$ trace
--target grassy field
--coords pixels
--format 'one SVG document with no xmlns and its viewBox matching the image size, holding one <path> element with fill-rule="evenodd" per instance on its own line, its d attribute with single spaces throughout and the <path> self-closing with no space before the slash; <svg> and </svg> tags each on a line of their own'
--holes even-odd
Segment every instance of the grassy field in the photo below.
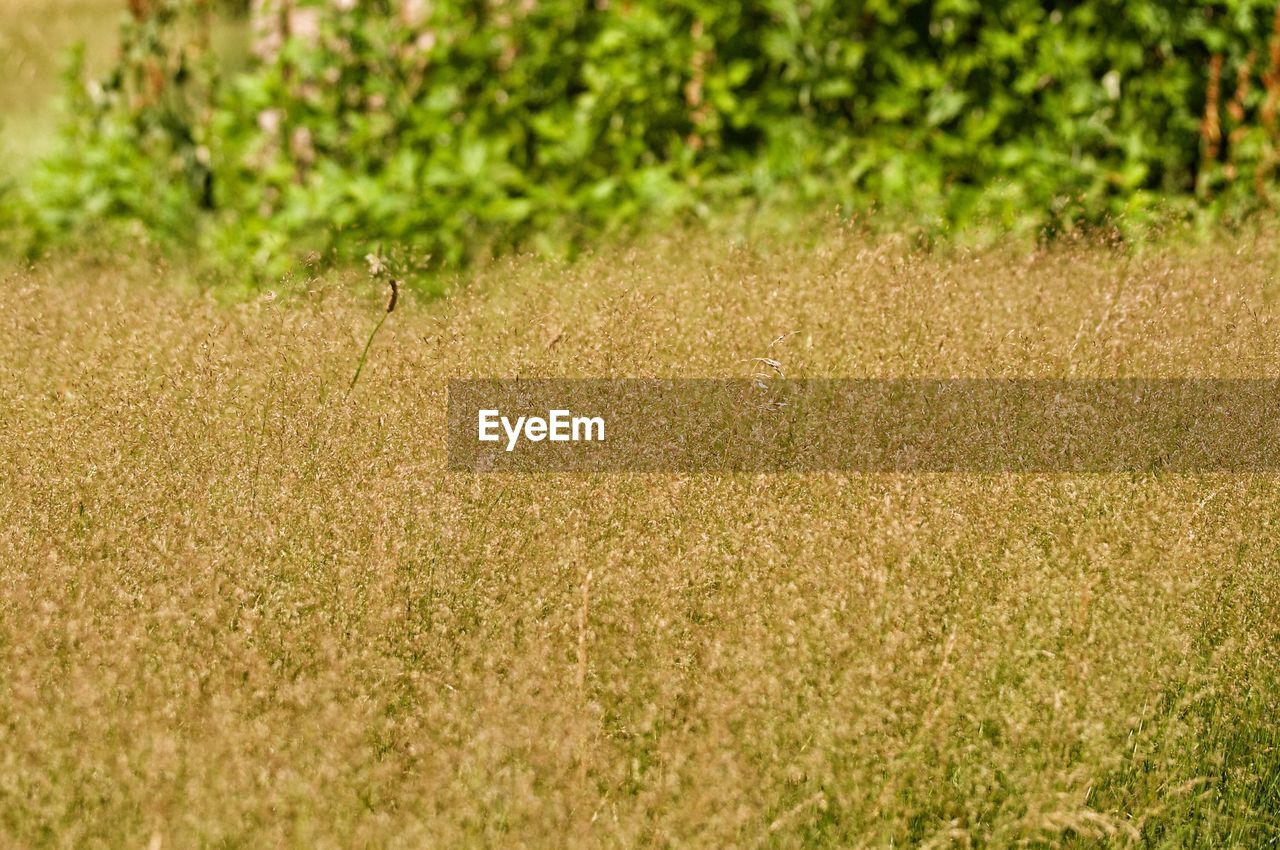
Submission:
<svg viewBox="0 0 1280 850">
<path fill-rule="evenodd" d="M 675 234 L 564 267 L 521 259 L 490 268 L 448 299 L 406 303 L 386 322 L 353 395 L 345 390 L 385 295 L 352 276 L 315 279 L 305 292 L 229 303 L 174 283 L 182 274 L 161 264 L 62 262 L 5 274 L 0 299 L 0 839 L 4 847 L 695 847 L 1028 846 L 1265 847 L 1280 843 L 1280 486 L 1273 475 L 561 475 L 483 476 L 443 472 L 444 392 L 448 376 L 747 376 L 751 356 L 777 357 L 792 376 L 1277 376 L 1277 233 L 1131 252 L 1087 243 L 922 255 L 892 240 L 828 227 L 803 246 L 744 248 L 702 233 Z"/>
</svg>

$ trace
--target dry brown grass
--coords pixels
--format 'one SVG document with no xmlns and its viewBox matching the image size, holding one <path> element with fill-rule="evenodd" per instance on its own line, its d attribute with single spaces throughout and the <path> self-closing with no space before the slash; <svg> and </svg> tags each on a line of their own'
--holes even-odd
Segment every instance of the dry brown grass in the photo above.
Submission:
<svg viewBox="0 0 1280 850">
<path fill-rule="evenodd" d="M 0 287 L 0 838 L 6 846 L 589 847 L 815 847 L 1055 844 L 1258 847 L 1278 839 L 1280 681 L 1280 490 L 1273 476 L 681 475 L 485 476 L 443 473 L 444 387 L 447 376 L 742 376 L 778 335 L 798 331 L 768 351 L 794 376 L 1277 375 L 1276 233 L 1129 255 L 1087 244 L 923 256 L 890 241 L 829 229 L 801 247 L 747 250 L 689 233 L 560 268 L 521 260 L 492 269 L 450 299 L 402 305 L 386 323 L 350 400 L 344 390 L 384 297 L 340 276 L 315 282 L 309 294 L 228 304 L 169 285 L 167 270 L 70 262 L 9 274 Z"/>
</svg>

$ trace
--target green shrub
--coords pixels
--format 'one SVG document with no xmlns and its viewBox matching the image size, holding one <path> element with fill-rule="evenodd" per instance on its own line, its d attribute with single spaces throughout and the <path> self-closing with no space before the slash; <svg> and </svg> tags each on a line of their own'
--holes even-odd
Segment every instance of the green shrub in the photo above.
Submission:
<svg viewBox="0 0 1280 850">
<path fill-rule="evenodd" d="M 152 11 L 128 25 L 120 67 L 92 91 L 76 84 L 64 148 L 25 187 L 37 241 L 51 241 L 105 220 L 135 221 L 161 240 L 200 245 L 215 257 L 274 276 L 307 254 L 341 260 L 360 256 L 379 240 L 403 244 L 445 266 L 520 244 L 556 249 L 589 232 L 621 228 L 655 216 L 698 213 L 731 200 L 895 208 L 936 229 L 992 220 L 1004 226 L 1058 229 L 1201 204 L 1232 215 L 1269 201 L 1278 136 L 1274 114 L 1280 94 L 1280 35 L 1271 35 L 1275 5 L 1252 0 L 1210 3 L 1158 0 L 983 4 L 975 1 L 651 0 L 439 0 L 419 17 L 411 0 L 298 0 L 291 15 L 277 8 L 267 20 L 295 24 L 282 45 L 234 72 L 216 70 L 206 48 L 209 9 L 201 2 L 155 0 Z"/>
</svg>

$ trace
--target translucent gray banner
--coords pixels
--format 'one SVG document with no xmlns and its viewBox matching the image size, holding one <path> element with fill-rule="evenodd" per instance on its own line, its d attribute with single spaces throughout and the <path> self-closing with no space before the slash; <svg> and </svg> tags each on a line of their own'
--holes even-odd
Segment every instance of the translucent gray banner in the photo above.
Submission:
<svg viewBox="0 0 1280 850">
<path fill-rule="evenodd" d="M 448 395 L 448 462 L 450 470 L 492 472 L 628 471 L 733 473 L 838 470 L 872 472 L 1153 472 L 1268 471 L 1280 469 L 1280 379 L 1232 379 L 998 380 L 994 379 L 826 380 L 538 380 L 451 380 Z"/>
</svg>

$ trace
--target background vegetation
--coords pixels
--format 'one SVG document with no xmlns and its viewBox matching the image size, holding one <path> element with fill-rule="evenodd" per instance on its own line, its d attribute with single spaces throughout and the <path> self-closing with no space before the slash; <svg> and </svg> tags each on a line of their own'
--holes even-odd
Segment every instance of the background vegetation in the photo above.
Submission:
<svg viewBox="0 0 1280 850">
<path fill-rule="evenodd" d="M 117 66 L 88 82 L 73 68 L 61 151 L 9 192 L 11 240 L 34 250 L 110 222 L 123 222 L 164 243 L 184 245 L 270 277 L 310 255 L 323 261 L 360 257 L 381 239 L 443 265 L 522 244 L 560 251 L 583 234 L 733 207 L 838 206 L 848 211 L 877 206 L 929 233 L 974 223 L 1046 233 L 1113 220 L 1130 223 L 1203 209 L 1233 218 L 1272 201 L 1280 144 L 1280 20 L 1273 0 L 1031 2 L 770 0 L 582 3 L 577 0 L 360 0 L 277 0 L 263 4 L 249 57 L 210 49 L 222 7 L 191 0 L 135 2 Z"/>
</svg>

